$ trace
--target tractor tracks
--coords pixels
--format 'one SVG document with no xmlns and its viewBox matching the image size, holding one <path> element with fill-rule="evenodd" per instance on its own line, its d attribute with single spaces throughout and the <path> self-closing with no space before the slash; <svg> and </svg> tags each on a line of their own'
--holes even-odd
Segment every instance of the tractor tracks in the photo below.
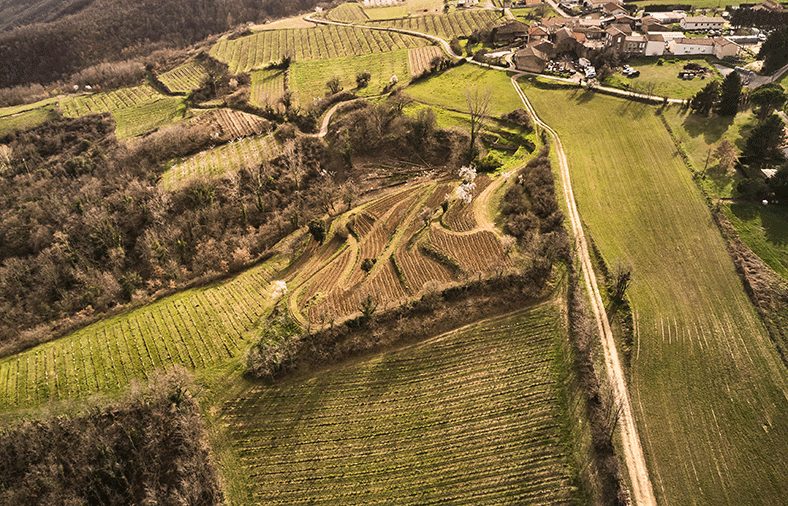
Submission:
<svg viewBox="0 0 788 506">
<path fill-rule="evenodd" d="M 559 172 L 570 221 L 575 240 L 577 252 L 581 262 L 581 268 L 595 318 L 605 360 L 607 378 L 620 409 L 619 426 L 626 465 L 629 473 L 632 496 L 635 504 L 649 506 L 657 504 L 632 410 L 625 374 L 617 352 L 616 345 L 599 289 L 587 242 L 572 188 L 567 157 L 557 132 L 541 120 L 516 80 L 523 74 L 515 74 L 511 79 L 512 84 L 524 105 L 536 123 L 550 135 L 554 142 L 559 163 Z"/>
</svg>

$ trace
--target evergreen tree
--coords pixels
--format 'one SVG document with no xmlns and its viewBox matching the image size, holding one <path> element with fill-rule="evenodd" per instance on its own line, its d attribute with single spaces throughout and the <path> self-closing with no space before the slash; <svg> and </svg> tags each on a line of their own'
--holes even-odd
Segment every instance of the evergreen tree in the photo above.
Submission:
<svg viewBox="0 0 788 506">
<path fill-rule="evenodd" d="M 690 106 L 691 110 L 696 113 L 706 115 L 713 109 L 720 95 L 720 86 L 718 81 L 711 81 L 691 99 Z"/>
<path fill-rule="evenodd" d="M 761 119 L 768 117 L 773 111 L 781 108 L 785 103 L 787 98 L 784 90 L 780 84 L 776 83 L 771 83 L 759 87 L 749 95 L 749 99 L 752 104 L 758 108 L 758 114 Z"/>
<path fill-rule="evenodd" d="M 767 39 L 762 45 L 757 58 L 764 59 L 764 70 L 769 73 L 773 72 L 788 63 L 788 25 L 783 25 L 782 27 L 772 32 Z"/>
<path fill-rule="evenodd" d="M 741 79 L 738 72 L 734 71 L 727 75 L 722 84 L 719 101 L 717 107 L 717 112 L 723 116 L 735 116 L 738 111 L 739 102 L 741 97 L 742 85 Z"/>
<path fill-rule="evenodd" d="M 744 159 L 749 166 L 759 169 L 777 165 L 785 161 L 785 156 L 780 148 L 784 140 L 784 125 L 781 119 L 776 115 L 771 115 L 755 127 L 747 140 L 743 151 Z"/>
</svg>

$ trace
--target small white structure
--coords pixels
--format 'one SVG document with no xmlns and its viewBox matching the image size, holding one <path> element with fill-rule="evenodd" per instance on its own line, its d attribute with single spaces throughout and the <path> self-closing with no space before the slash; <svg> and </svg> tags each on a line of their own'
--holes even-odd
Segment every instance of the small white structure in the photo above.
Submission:
<svg viewBox="0 0 788 506">
<path fill-rule="evenodd" d="M 714 44 L 712 38 L 681 38 L 669 41 L 668 44 L 668 50 L 675 55 L 690 55 L 713 54 L 714 50 Z"/>
<path fill-rule="evenodd" d="M 686 16 L 685 12 L 673 11 L 668 12 L 649 12 L 648 15 L 652 17 L 662 24 L 666 25 L 676 23 L 680 23 Z"/>
<path fill-rule="evenodd" d="M 697 16 L 689 16 L 682 19 L 680 22 L 682 29 L 687 30 L 718 30 L 722 29 L 725 23 L 725 19 L 721 17 Z"/>
</svg>

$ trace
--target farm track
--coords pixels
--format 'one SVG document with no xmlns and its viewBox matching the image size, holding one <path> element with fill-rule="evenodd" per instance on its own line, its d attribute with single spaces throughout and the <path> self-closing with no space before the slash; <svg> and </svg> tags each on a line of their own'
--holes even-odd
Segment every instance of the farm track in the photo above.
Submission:
<svg viewBox="0 0 788 506">
<path fill-rule="evenodd" d="M 548 132 L 555 142 L 563 191 L 574 236 L 578 254 L 580 258 L 586 287 L 594 314 L 605 358 L 605 362 L 608 379 L 621 410 L 620 419 L 620 430 L 626 462 L 629 473 L 633 499 L 637 505 L 656 505 L 656 500 L 632 410 L 625 373 L 620 361 L 615 341 L 601 296 L 583 227 L 573 192 L 567 157 L 557 132 L 539 118 L 517 81 L 521 74 L 516 74 L 511 79 L 512 84 L 527 109 L 538 125 Z"/>
</svg>

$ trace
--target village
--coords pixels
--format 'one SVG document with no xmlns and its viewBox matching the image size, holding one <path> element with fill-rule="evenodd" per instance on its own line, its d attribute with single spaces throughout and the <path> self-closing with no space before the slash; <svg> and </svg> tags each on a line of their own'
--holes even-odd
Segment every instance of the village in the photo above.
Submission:
<svg viewBox="0 0 788 506">
<path fill-rule="evenodd" d="M 529 24 L 519 18 L 497 28 L 491 36 L 496 49 L 484 55 L 488 62 L 503 63 L 526 72 L 551 74 L 574 79 L 590 81 L 597 79 L 600 65 L 616 69 L 629 79 L 639 76 L 639 71 L 625 64 L 626 60 L 633 58 L 642 59 L 650 58 L 661 63 L 664 58 L 703 58 L 720 64 L 718 69 L 724 72 L 739 71 L 745 80 L 754 73 L 740 66 L 753 54 L 766 35 L 755 28 L 744 30 L 744 35 L 732 30 L 728 12 L 690 13 L 682 11 L 648 12 L 634 12 L 630 6 L 614 0 L 562 0 L 559 5 L 550 0 L 544 5 L 538 0 L 529 0 L 512 4 L 513 9 L 542 5 L 555 11 L 556 17 L 547 16 Z M 676 74 L 677 79 L 705 78 L 705 71 L 689 65 Z M 778 3 L 769 0 L 749 8 L 755 11 L 782 12 L 786 10 Z"/>
</svg>

